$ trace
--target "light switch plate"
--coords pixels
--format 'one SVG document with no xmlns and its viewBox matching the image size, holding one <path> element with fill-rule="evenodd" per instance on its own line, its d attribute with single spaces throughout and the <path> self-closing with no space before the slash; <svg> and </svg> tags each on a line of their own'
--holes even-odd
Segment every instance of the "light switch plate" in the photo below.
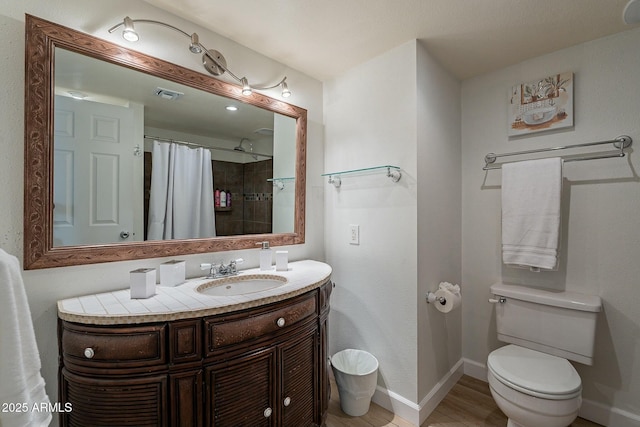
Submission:
<svg viewBox="0 0 640 427">
<path fill-rule="evenodd" d="M 355 245 L 359 245 L 360 244 L 359 231 L 359 225 L 354 224 L 350 224 L 349 227 L 349 244 Z"/>
</svg>

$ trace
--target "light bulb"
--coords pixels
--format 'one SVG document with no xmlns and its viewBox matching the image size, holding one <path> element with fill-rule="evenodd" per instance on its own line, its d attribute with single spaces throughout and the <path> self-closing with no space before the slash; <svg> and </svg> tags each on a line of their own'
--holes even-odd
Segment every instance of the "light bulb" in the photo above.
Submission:
<svg viewBox="0 0 640 427">
<path fill-rule="evenodd" d="M 291 96 L 291 93 L 286 82 L 283 82 L 282 85 L 282 97 L 283 97 L 287 98 Z"/>
<path fill-rule="evenodd" d="M 195 33 L 194 32 L 191 36 L 191 42 L 189 48 L 189 49 L 192 53 L 197 54 L 202 53 L 202 49 L 200 46 L 199 40 L 199 36 Z"/>
<path fill-rule="evenodd" d="M 241 80 L 242 88 L 242 94 L 246 96 L 251 95 L 252 91 L 251 87 L 250 87 L 247 79 L 245 78 L 247 77 L 243 77 Z"/>
<path fill-rule="evenodd" d="M 122 35 L 125 40 L 132 42 L 136 42 L 139 40 L 139 36 L 135 30 L 134 27 L 133 21 L 128 16 L 124 18 L 124 27 Z"/>
</svg>

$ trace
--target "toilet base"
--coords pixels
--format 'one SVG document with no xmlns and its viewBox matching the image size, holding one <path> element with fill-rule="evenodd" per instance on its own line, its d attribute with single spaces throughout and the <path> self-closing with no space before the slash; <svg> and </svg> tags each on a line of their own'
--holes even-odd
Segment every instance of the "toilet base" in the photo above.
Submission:
<svg viewBox="0 0 640 427">
<path fill-rule="evenodd" d="M 543 399 L 527 395 L 516 390 L 509 388 L 496 379 L 490 371 L 488 377 L 490 391 L 497 405 L 509 419 L 507 427 L 567 427 L 576 419 L 582 398 L 580 396 L 565 400 L 551 400 Z"/>
</svg>

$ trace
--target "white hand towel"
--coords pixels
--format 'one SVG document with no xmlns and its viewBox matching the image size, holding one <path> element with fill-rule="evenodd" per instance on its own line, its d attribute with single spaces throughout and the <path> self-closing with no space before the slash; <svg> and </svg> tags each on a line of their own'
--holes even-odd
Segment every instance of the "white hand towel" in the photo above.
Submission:
<svg viewBox="0 0 640 427">
<path fill-rule="evenodd" d="M 557 267 L 560 223 L 562 178 L 562 158 L 550 158 L 546 159 L 516 162 L 502 165 L 502 241 L 503 263 L 512 265 L 546 269 L 553 269 Z"/>
<path fill-rule="evenodd" d="M 15 404 L 19 406 L 7 407 L 7 411 L 0 411 L 0 427 L 41 427 L 48 426 L 52 418 L 51 412 L 47 410 L 50 402 L 45 390 L 45 383 L 40 373 L 41 363 L 35 337 L 31 316 L 23 283 L 18 259 L 0 248 L 0 294 L 3 295 L 0 305 L 0 403 Z"/>
</svg>

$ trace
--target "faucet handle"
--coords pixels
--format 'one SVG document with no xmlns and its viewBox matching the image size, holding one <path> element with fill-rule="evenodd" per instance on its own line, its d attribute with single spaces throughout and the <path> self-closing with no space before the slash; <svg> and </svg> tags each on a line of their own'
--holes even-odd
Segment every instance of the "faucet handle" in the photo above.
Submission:
<svg viewBox="0 0 640 427">
<path fill-rule="evenodd" d="M 200 265 L 200 269 L 203 270 L 209 270 L 209 275 L 208 273 L 207 278 L 214 278 L 218 272 L 218 267 L 213 263 L 201 263 Z"/>
<path fill-rule="evenodd" d="M 237 258 L 239 259 L 231 260 L 229 263 L 230 272 L 233 274 L 237 274 L 237 264 L 239 264 L 243 263 L 244 260 L 241 258 Z"/>
</svg>

